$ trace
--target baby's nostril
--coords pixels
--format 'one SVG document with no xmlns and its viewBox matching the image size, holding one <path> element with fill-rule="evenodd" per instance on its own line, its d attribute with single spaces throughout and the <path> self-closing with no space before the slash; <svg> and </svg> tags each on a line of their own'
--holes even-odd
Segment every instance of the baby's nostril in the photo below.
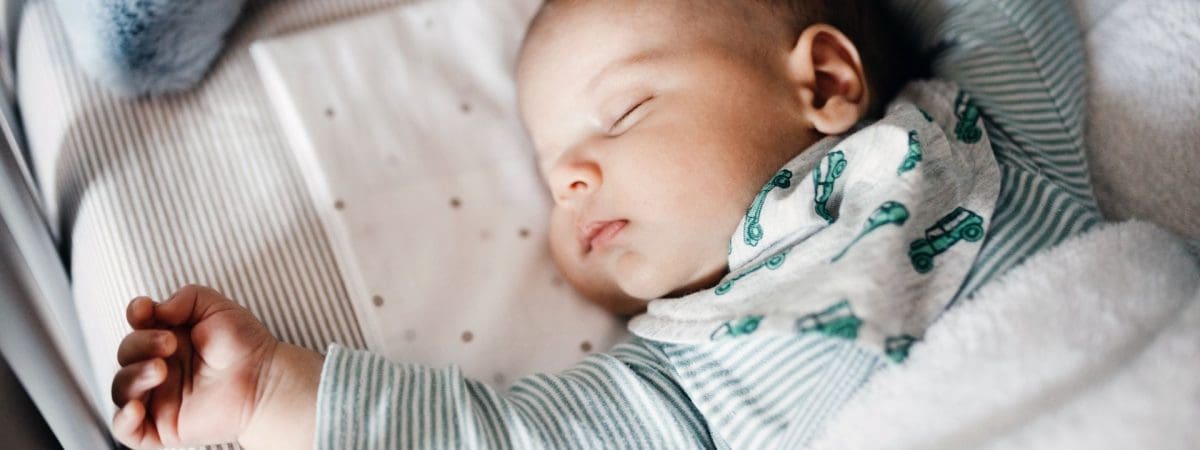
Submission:
<svg viewBox="0 0 1200 450">
<path fill-rule="evenodd" d="M 575 181 L 570 185 L 570 189 L 573 191 L 582 190 L 587 188 L 587 184 L 585 182 L 581 181 Z"/>
</svg>

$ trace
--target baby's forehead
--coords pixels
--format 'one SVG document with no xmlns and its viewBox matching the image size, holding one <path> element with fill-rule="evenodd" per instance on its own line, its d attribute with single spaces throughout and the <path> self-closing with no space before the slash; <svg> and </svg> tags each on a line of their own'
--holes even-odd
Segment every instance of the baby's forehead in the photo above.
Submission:
<svg viewBox="0 0 1200 450">
<path fill-rule="evenodd" d="M 522 45 L 517 67 L 519 84 L 525 77 L 521 75 L 537 69 L 566 70 L 583 65 L 590 60 L 608 62 L 653 48 L 670 51 L 672 47 L 705 47 L 736 48 L 744 51 L 780 35 L 780 19 L 771 17 L 769 10 L 761 5 L 769 2 L 742 0 L 550 0 L 543 5 L 531 24 Z"/>
<path fill-rule="evenodd" d="M 678 0 L 585 0 L 563 1 L 548 2 L 535 18 L 523 42 L 517 66 L 517 79 L 520 90 L 562 88 L 555 83 L 547 84 L 546 78 L 560 77 L 578 83 L 580 88 L 587 87 L 585 83 L 608 66 L 622 59 L 637 59 L 653 53 L 669 53 L 684 47 L 696 47 L 706 45 L 721 45 L 732 38 L 726 31 L 714 30 L 712 24 L 701 24 L 697 21 L 711 22 L 689 9 L 672 7 Z"/>
</svg>

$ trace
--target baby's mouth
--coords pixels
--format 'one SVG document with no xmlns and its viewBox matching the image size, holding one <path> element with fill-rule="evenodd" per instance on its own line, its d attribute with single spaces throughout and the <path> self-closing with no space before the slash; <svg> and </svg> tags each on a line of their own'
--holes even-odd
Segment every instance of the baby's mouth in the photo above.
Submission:
<svg viewBox="0 0 1200 450">
<path fill-rule="evenodd" d="M 583 226 L 578 229 L 578 239 L 582 249 L 585 254 L 589 253 L 593 250 L 597 250 L 605 248 L 624 228 L 628 224 L 628 220 L 620 220 L 594 221 Z"/>
</svg>

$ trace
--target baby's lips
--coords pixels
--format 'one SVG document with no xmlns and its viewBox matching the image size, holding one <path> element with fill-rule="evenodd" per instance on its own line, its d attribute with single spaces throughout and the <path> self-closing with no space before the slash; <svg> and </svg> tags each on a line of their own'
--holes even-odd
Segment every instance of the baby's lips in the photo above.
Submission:
<svg viewBox="0 0 1200 450">
<path fill-rule="evenodd" d="M 613 240 L 625 227 L 628 223 L 628 220 L 620 219 L 622 220 L 597 221 L 589 224 L 588 232 L 584 246 L 585 251 L 590 251 L 596 248 L 603 247 Z"/>
</svg>

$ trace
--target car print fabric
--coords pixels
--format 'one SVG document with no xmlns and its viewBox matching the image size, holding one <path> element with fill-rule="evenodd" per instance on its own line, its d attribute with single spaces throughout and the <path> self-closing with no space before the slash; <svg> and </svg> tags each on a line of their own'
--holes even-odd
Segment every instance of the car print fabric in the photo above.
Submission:
<svg viewBox="0 0 1200 450">
<path fill-rule="evenodd" d="M 982 122 L 969 96 L 947 81 L 914 82 L 890 105 L 884 118 L 844 135 L 824 138 L 778 170 L 759 192 L 730 241 L 729 274 L 714 287 L 679 298 L 652 301 L 647 313 L 634 319 L 629 326 L 636 335 L 652 340 L 684 344 L 736 338 L 749 335 L 814 333 L 856 341 L 896 362 L 904 359 L 908 349 L 960 291 L 978 255 L 991 220 L 1000 187 L 1000 172 Z"/>
</svg>

